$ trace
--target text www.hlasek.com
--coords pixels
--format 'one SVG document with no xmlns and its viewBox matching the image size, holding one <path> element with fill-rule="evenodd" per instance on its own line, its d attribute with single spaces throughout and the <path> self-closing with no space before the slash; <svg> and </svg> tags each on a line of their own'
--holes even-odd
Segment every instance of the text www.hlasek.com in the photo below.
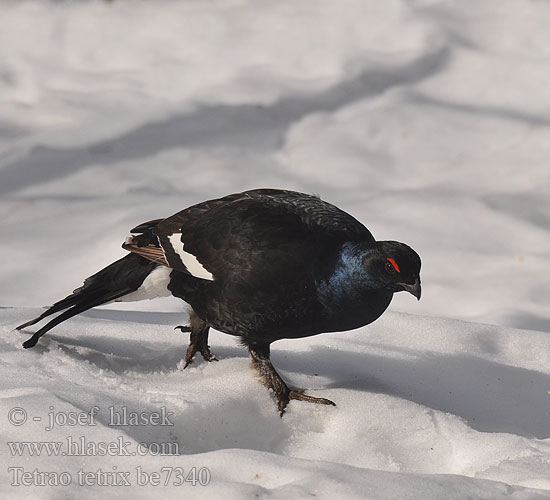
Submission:
<svg viewBox="0 0 550 500">
<path fill-rule="evenodd" d="M 76 439 L 69 435 L 64 441 L 48 441 L 40 442 L 20 441 L 7 443 L 12 456 L 131 456 L 160 455 L 179 455 L 179 443 L 170 441 L 168 442 L 137 443 L 134 449 L 131 448 L 132 444 L 130 441 L 124 441 L 123 436 L 119 436 L 115 441 L 88 441 L 84 435 Z"/>
</svg>

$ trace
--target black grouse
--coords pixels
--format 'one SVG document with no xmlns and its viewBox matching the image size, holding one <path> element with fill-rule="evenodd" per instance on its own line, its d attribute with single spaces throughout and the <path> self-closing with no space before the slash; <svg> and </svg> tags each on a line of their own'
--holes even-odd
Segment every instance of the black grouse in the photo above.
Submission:
<svg viewBox="0 0 550 500">
<path fill-rule="evenodd" d="M 375 321 L 388 308 L 394 292 L 407 291 L 420 300 L 420 258 L 414 250 L 405 244 L 393 241 L 376 241 L 367 228 L 347 213 L 315 196 L 285 190 L 259 189 L 230 195 L 192 206 L 170 217 L 144 223 L 131 230 L 132 235 L 122 246 L 130 253 L 85 280 L 84 285 L 31 321 L 16 327 L 21 329 L 63 310 L 22 345 L 26 348 L 33 347 L 44 333 L 63 321 L 90 308 L 113 301 L 128 301 L 172 295 L 180 298 L 190 305 L 190 325 L 175 327 L 190 332 L 190 343 L 185 356 L 186 368 L 198 351 L 206 361 L 216 360 L 208 345 L 209 327 L 239 337 L 250 353 L 252 361 L 264 384 L 274 392 L 281 415 L 291 399 L 334 405 L 332 401 L 307 395 L 301 390 L 290 390 L 270 362 L 270 344 L 276 340 L 305 337 L 327 332 L 355 329 Z"/>
</svg>

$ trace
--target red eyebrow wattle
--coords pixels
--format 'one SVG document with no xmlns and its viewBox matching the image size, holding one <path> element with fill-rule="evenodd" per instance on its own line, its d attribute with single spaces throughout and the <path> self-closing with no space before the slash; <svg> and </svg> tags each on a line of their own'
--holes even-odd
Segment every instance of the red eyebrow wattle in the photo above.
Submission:
<svg viewBox="0 0 550 500">
<path fill-rule="evenodd" d="M 400 271 L 399 267 L 396 262 L 393 258 L 387 258 L 387 259 L 393 266 L 398 273 L 400 273 Z"/>
</svg>

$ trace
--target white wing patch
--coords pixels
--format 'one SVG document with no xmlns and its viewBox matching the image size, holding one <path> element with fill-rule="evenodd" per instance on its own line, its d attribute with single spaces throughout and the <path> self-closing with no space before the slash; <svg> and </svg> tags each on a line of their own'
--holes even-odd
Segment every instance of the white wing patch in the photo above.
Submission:
<svg viewBox="0 0 550 500">
<path fill-rule="evenodd" d="M 147 276 L 139 288 L 133 292 L 114 300 L 117 302 L 129 302 L 170 296 L 171 294 L 167 287 L 169 283 L 171 268 L 164 266 L 158 266 Z"/>
<path fill-rule="evenodd" d="M 213 281 L 214 277 L 209 271 L 205 269 L 194 255 L 185 251 L 184 248 L 184 244 L 181 240 L 181 233 L 173 233 L 168 238 L 170 243 L 175 252 L 178 254 L 182 262 L 192 276 L 203 279 Z"/>
</svg>

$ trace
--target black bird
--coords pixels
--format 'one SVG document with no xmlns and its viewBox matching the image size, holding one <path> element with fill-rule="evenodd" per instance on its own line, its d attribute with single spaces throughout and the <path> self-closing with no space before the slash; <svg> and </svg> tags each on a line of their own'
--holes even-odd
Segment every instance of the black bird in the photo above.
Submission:
<svg viewBox="0 0 550 500">
<path fill-rule="evenodd" d="M 315 196 L 285 190 L 258 189 L 230 195 L 192 206 L 170 217 L 144 223 L 131 230 L 133 234 L 122 246 L 129 254 L 85 280 L 84 285 L 31 321 L 16 327 L 22 329 L 60 311 L 64 311 L 41 328 L 22 345 L 26 348 L 33 347 L 44 333 L 63 321 L 90 308 L 113 301 L 127 301 L 171 295 L 181 298 L 190 306 L 190 325 L 175 327 L 190 332 L 190 342 L 185 358 L 187 368 L 198 351 L 206 361 L 216 360 L 208 345 L 209 327 L 239 337 L 250 353 L 252 361 L 264 384 L 274 392 L 282 416 L 290 399 L 335 405 L 332 401 L 307 395 L 301 390 L 290 390 L 270 362 L 270 344 L 276 340 L 305 337 L 327 332 L 355 329 L 375 321 L 388 308 L 394 292 L 407 291 L 420 300 L 420 258 L 414 250 L 405 244 L 393 241 L 376 241 L 367 228 L 349 214 Z"/>
</svg>

